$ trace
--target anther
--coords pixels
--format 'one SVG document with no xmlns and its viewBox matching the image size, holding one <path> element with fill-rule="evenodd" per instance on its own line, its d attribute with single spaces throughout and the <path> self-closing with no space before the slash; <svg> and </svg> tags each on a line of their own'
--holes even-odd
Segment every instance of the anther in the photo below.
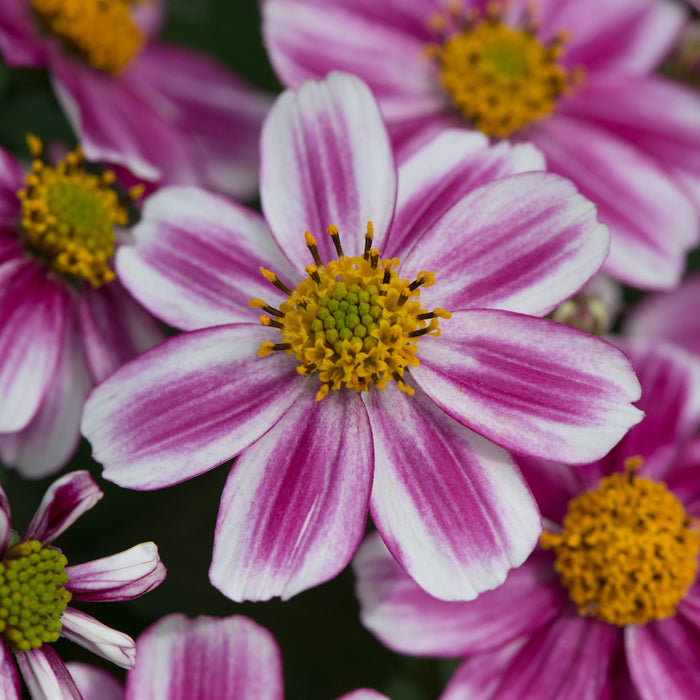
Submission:
<svg viewBox="0 0 700 700">
<path fill-rule="evenodd" d="M 261 273 L 266 280 L 270 282 L 276 287 L 289 296 L 293 293 L 291 289 L 284 284 L 284 283 L 280 281 L 276 274 L 264 268 L 260 267 Z"/>
<path fill-rule="evenodd" d="M 259 318 L 261 325 L 268 327 L 274 327 L 279 329 L 283 329 L 285 327 L 284 324 L 264 316 L 262 316 Z"/>
<path fill-rule="evenodd" d="M 313 265 L 308 265 L 305 269 L 310 278 L 317 284 L 321 285 L 321 278 L 318 272 L 317 267 Z"/>
<path fill-rule="evenodd" d="M 263 300 L 255 298 L 248 302 L 249 306 L 255 308 L 259 308 L 272 315 L 280 318 L 284 318 L 284 313 L 273 307 L 267 304 Z"/>
<path fill-rule="evenodd" d="M 364 244 L 364 249 L 363 258 L 367 261 L 369 258 L 370 251 L 372 247 L 373 237 L 373 224 L 370 220 L 367 223 L 367 230 L 365 235 Z"/>
<path fill-rule="evenodd" d="M 421 329 L 417 329 L 408 333 L 408 337 L 419 337 L 423 335 L 427 334 L 434 330 L 431 326 L 427 326 Z"/>
<path fill-rule="evenodd" d="M 317 242 L 314 236 L 307 230 L 305 233 L 305 238 L 306 244 L 311 253 L 316 266 L 321 267 L 323 266 L 323 264 L 319 254 L 317 246 Z"/>
<path fill-rule="evenodd" d="M 341 245 L 338 228 L 330 224 L 327 230 L 332 239 L 339 259 L 345 256 Z"/>
</svg>

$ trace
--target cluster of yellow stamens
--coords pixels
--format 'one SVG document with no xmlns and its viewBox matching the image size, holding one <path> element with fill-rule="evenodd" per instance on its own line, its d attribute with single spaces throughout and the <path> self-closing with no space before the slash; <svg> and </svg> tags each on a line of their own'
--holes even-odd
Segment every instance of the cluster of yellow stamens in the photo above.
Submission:
<svg viewBox="0 0 700 700">
<path fill-rule="evenodd" d="M 0 633 L 17 651 L 27 651 L 57 640 L 62 626 L 60 620 L 71 597 L 64 585 L 68 578 L 65 569 L 68 560 L 59 551 L 42 547 L 39 541 L 28 541 L 9 548 L 0 564 Z"/>
<path fill-rule="evenodd" d="M 138 197 L 144 190 L 140 187 L 132 188 L 126 201 L 120 201 L 118 193 L 112 186 L 115 176 L 110 170 L 97 175 L 84 171 L 80 147 L 70 153 L 53 168 L 42 161 L 42 142 L 31 134 L 27 139 L 34 159 L 30 170 L 25 179 L 25 187 L 17 192 L 22 204 L 22 226 L 27 249 L 61 274 L 86 280 L 97 288 L 115 277 L 110 265 L 116 239 L 114 226 L 128 224 L 128 199 Z"/>
<path fill-rule="evenodd" d="M 583 493 L 570 501 L 560 536 L 544 531 L 540 543 L 546 549 L 554 549 L 556 556 L 555 567 L 581 615 L 594 616 L 612 625 L 642 624 L 673 615 L 678 604 L 695 579 L 700 540 L 695 521 L 687 516 L 682 505 L 664 484 L 635 476 L 643 460 L 636 456 L 625 461 L 626 473 L 616 473 L 602 479 L 597 489 Z"/>
<path fill-rule="evenodd" d="M 131 16 L 130 5 L 141 0 L 31 0 L 33 8 L 42 26 L 49 32 L 61 38 L 68 48 L 76 52 L 93 67 L 114 74 L 121 72 L 141 48 L 144 38 Z"/>
<path fill-rule="evenodd" d="M 476 8 L 466 13 L 458 3 L 451 3 L 445 15 L 437 15 L 428 20 L 429 27 L 440 36 L 440 41 L 426 46 L 426 53 L 437 62 L 442 84 L 454 104 L 477 129 L 493 137 L 504 138 L 552 112 L 559 97 L 580 80 L 580 70 L 568 72 L 561 62 L 565 37 L 563 31 L 545 45 L 536 37 L 537 27 L 532 9 L 528 11 L 521 27 L 507 26 L 503 21 L 504 4 L 489 2 L 483 17 Z"/>
<path fill-rule="evenodd" d="M 276 309 L 259 299 L 253 299 L 249 304 L 270 314 L 260 318 L 262 325 L 278 328 L 283 337 L 282 343 L 263 342 L 257 354 L 263 357 L 274 351 L 283 351 L 299 360 L 298 372 L 307 377 L 317 372 L 322 385 L 315 398 L 320 401 L 331 389 L 352 388 L 357 392 L 368 390 L 371 384 L 383 390 L 389 380 L 396 380 L 399 388 L 409 394 L 414 392 L 402 379 L 407 366 L 418 366 L 416 342 L 423 334 L 439 335 L 438 318 L 450 318 L 449 312 L 439 308 L 429 312 L 422 308 L 418 300 L 421 286 L 431 286 L 434 282 L 433 272 L 421 272 L 413 282 L 399 278 L 397 272 L 399 262 L 397 258 L 381 260 L 378 251 L 372 247 L 373 226 L 368 222 L 363 256 L 344 256 L 337 228 L 330 225 L 328 229 L 339 258 L 322 264 L 314 237 L 306 231 L 306 243 L 316 264 L 306 267 L 308 276 L 292 291 L 275 274 L 261 268 L 264 277 L 290 297 Z"/>
</svg>

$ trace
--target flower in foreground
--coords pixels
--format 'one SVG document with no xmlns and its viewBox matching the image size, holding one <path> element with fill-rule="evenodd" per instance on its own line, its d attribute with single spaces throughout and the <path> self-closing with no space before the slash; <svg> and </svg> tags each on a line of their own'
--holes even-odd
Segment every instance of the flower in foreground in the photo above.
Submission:
<svg viewBox="0 0 700 700">
<path fill-rule="evenodd" d="M 132 246 L 119 250 L 116 269 L 125 285 L 145 306 L 172 325 L 189 330 L 123 367 L 90 395 L 81 426 L 107 479 L 129 488 L 156 489 L 183 481 L 239 455 L 221 498 L 210 578 L 232 600 L 287 597 L 335 576 L 350 560 L 362 536 L 368 509 L 392 552 L 406 570 L 437 597 L 469 598 L 502 582 L 507 569 L 524 561 L 541 532 L 537 509 L 509 455 L 489 439 L 511 450 L 574 462 L 589 461 L 606 453 L 641 415 L 629 402 L 638 398 L 638 383 L 622 353 L 605 341 L 530 314 L 545 314 L 580 288 L 601 264 L 607 250 L 607 230 L 596 221 L 594 206 L 557 175 L 525 171 L 542 167 L 540 155 L 529 146 L 490 148 L 481 134 L 445 133 L 406 163 L 397 177 L 388 138 L 376 104 L 364 82 L 340 72 L 282 95 L 272 108 L 262 133 L 262 201 L 268 224 L 256 213 L 195 188 L 165 188 L 148 200 Z"/>
<path fill-rule="evenodd" d="M 354 562 L 363 623 L 391 648 L 404 653 L 431 656 L 467 657 L 448 685 L 441 700 L 496 700 L 521 697 L 578 698 L 694 699 L 700 686 L 700 584 L 697 573 L 700 547 L 700 442 L 696 436 L 700 420 L 700 378 L 696 364 L 682 351 L 658 342 L 625 343 L 644 390 L 640 404 L 648 413 L 643 421 L 629 432 L 605 460 L 575 468 L 532 460 L 518 460 L 546 520 L 541 546 L 521 568 L 511 572 L 503 586 L 468 603 L 450 603 L 431 598 L 403 573 L 375 535 L 362 545 Z"/>
<path fill-rule="evenodd" d="M 495 140 L 506 138 L 533 143 L 544 153 L 548 169 L 572 180 L 581 193 L 599 206 L 599 219 L 611 228 L 611 249 L 603 270 L 625 283 L 644 288 L 668 288 L 678 283 L 685 265 L 685 253 L 698 243 L 698 196 L 700 180 L 700 96 L 694 90 L 652 73 L 677 41 L 685 16 L 679 4 L 662 0 L 542 0 L 535 3 L 482 0 L 417 0 L 373 3 L 362 0 L 267 0 L 263 1 L 263 33 L 270 58 L 283 84 L 296 89 L 304 79 L 322 77 L 330 70 L 345 70 L 366 80 L 378 100 L 395 144 L 405 150 L 448 127 L 477 128 Z"/>
<path fill-rule="evenodd" d="M 139 544 L 121 553 L 81 564 L 68 566 L 68 559 L 51 543 L 84 513 L 93 507 L 103 494 L 87 471 L 76 471 L 63 476 L 51 485 L 24 534 L 18 539 L 10 527 L 10 511 L 4 491 L 0 490 L 0 673 L 0 694 L 4 700 L 19 700 L 21 696 L 18 674 L 13 661 L 13 654 L 33 698 L 80 699 L 80 695 L 63 662 L 49 645 L 61 636 L 67 638 L 122 667 L 132 668 L 135 660 L 135 644 L 129 636 L 105 626 L 97 620 L 69 605 L 70 601 L 100 602 L 129 600 L 147 593 L 163 581 L 166 571 L 158 556 L 157 547 L 151 542 Z"/>
<path fill-rule="evenodd" d="M 257 194 L 258 168 L 257 144 L 262 120 L 272 100 L 248 86 L 211 59 L 199 53 L 153 41 L 165 13 L 163 0 L 5 0 L 0 15 L 0 52 L 10 66 L 45 67 L 49 73 L 55 94 L 90 160 L 124 166 L 138 179 L 156 183 L 194 183 L 246 198 Z"/>
<path fill-rule="evenodd" d="M 158 343 L 163 336 L 156 321 L 134 301 L 115 278 L 112 263 L 115 247 L 127 234 L 120 229 L 127 223 L 129 198 L 122 198 L 112 186 L 114 175 L 108 171 L 99 176 L 85 171 L 79 148 L 53 167 L 41 161 L 41 142 L 31 135 L 28 139 L 35 160 L 25 177 L 15 158 L 0 148 L 0 396 L 0 459 L 5 465 L 16 467 L 24 477 L 38 478 L 55 472 L 69 460 L 78 443 L 80 417 L 84 401 L 91 388 L 127 360 Z"/>
<path fill-rule="evenodd" d="M 68 666 L 84 700 L 200 700 L 282 700 L 284 696 L 282 662 L 278 645 L 273 634 L 243 615 L 224 618 L 201 616 L 191 620 L 180 613 L 167 616 L 145 630 L 137 640 L 137 664 L 128 674 L 125 688 L 107 671 L 86 664 L 72 663 Z M 342 696 L 342 700 L 386 700 L 386 696 L 366 688 Z"/>
</svg>

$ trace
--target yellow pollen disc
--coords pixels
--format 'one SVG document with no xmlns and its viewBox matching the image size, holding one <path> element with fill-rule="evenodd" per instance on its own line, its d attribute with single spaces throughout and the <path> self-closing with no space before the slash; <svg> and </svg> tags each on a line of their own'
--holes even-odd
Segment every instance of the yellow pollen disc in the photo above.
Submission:
<svg viewBox="0 0 700 700">
<path fill-rule="evenodd" d="M 114 254 L 115 237 L 114 226 L 128 224 L 128 211 L 111 185 L 115 176 L 110 170 L 98 175 L 86 172 L 82 166 L 82 157 L 79 148 L 69 154 L 53 168 L 41 161 L 41 143 L 35 136 L 28 136 L 28 142 L 34 158 L 32 167 L 25 179 L 25 187 L 18 192 L 22 208 L 22 226 L 27 249 L 61 274 L 87 280 L 96 288 L 116 277 L 109 264 Z M 131 194 L 137 194 L 136 188 Z"/>
<path fill-rule="evenodd" d="M 693 520 L 687 516 L 682 505 L 664 484 L 635 476 L 634 471 L 638 463 L 632 463 L 633 457 L 627 464 L 627 474 L 616 473 L 602 479 L 597 489 L 582 494 L 569 502 L 561 535 L 543 532 L 540 542 L 545 549 L 553 549 L 556 555 L 555 568 L 582 616 L 594 616 L 612 625 L 642 624 L 674 615 L 676 607 L 695 579 L 700 539 Z"/>
<path fill-rule="evenodd" d="M 38 541 L 28 541 L 9 548 L 0 564 L 0 633 L 16 651 L 27 651 L 57 640 L 62 626 L 60 619 L 72 596 L 64 586 L 68 578 L 65 569 L 67 561 L 64 555 L 55 549 L 42 548 Z"/>
<path fill-rule="evenodd" d="M 272 318 L 260 317 L 263 325 L 278 328 L 282 337 L 280 343 L 263 342 L 258 353 L 261 357 L 281 349 L 299 361 L 298 373 L 307 376 L 317 373 L 322 384 L 316 399 L 321 400 L 331 390 L 351 388 L 358 392 L 368 390 L 371 385 L 381 389 L 394 378 L 400 389 L 412 395 L 413 390 L 401 380 L 407 367 L 419 365 L 416 355 L 418 338 L 426 334 L 439 336 L 438 318 L 450 318 L 450 313 L 440 308 L 430 312 L 422 308 L 418 300 L 421 285 L 430 286 L 435 282 L 432 272 L 421 272 L 413 283 L 400 278 L 397 273 L 399 259 L 380 260 L 378 250 L 371 248 L 372 226 L 370 221 L 365 239 L 365 253 L 361 256 L 348 257 L 343 254 L 337 229 L 330 225 L 329 232 L 339 253 L 339 258 L 322 265 L 314 238 L 307 232 L 306 241 L 316 264 L 307 267 L 307 276 L 294 290 L 288 289 L 272 272 L 261 270 L 266 279 L 287 293 L 289 298 L 276 310 L 257 298 L 251 301 L 251 306 L 265 310 Z"/>
<path fill-rule="evenodd" d="M 547 116 L 554 110 L 557 99 L 579 78 L 578 73 L 570 73 L 558 62 L 563 53 L 563 35 L 559 36 L 548 45 L 544 45 L 535 37 L 535 25 L 529 19 L 525 28 L 510 27 L 502 23 L 499 6 L 489 6 L 485 17 L 470 15 L 445 18 L 440 25 L 432 17 L 428 25 L 442 35 L 440 43 L 426 47 L 428 54 L 436 60 L 440 73 L 440 80 L 455 107 L 479 130 L 492 137 L 505 138 L 514 132 L 523 129 L 535 120 Z"/>
<path fill-rule="evenodd" d="M 68 47 L 74 50 L 93 67 L 116 75 L 123 70 L 141 48 L 144 38 L 140 30 L 133 20 L 130 11 L 130 5 L 139 0 L 31 0 L 33 9 L 46 30 L 62 39 Z"/>
</svg>

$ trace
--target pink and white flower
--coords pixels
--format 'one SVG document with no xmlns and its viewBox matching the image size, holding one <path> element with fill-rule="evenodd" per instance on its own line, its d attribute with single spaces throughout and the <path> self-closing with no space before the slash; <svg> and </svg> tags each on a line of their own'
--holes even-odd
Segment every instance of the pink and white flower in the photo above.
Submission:
<svg viewBox="0 0 700 700">
<path fill-rule="evenodd" d="M 572 179 L 581 193 L 598 205 L 600 219 L 611 228 L 611 249 L 603 270 L 629 285 L 646 288 L 668 288 L 677 284 L 685 267 L 685 253 L 698 243 L 700 198 L 700 96 L 690 88 L 651 74 L 677 41 L 684 22 L 682 5 L 664 0 L 557 0 L 493 2 L 489 0 L 385 0 L 263 0 L 264 38 L 273 65 L 283 84 L 296 89 L 305 78 L 321 78 L 330 70 L 345 70 L 365 80 L 377 98 L 395 144 L 404 152 L 446 128 L 478 126 L 498 139 L 509 135 L 514 141 L 534 143 L 545 155 L 548 170 Z M 522 113 L 521 123 L 502 128 L 502 122 Z M 482 32 L 484 16 L 491 17 L 491 37 Z M 484 69 L 482 82 L 475 69 Z"/>
<path fill-rule="evenodd" d="M 0 460 L 7 466 L 15 467 L 26 478 L 39 478 L 58 471 L 71 457 L 80 439 L 79 426 L 83 403 L 91 388 L 123 363 L 159 342 L 164 337 L 157 323 L 129 294 L 116 279 L 101 283 L 114 273 L 100 271 L 101 278 L 93 277 L 96 287 L 79 276 L 57 272 L 51 254 L 39 252 L 40 241 L 30 242 L 27 233 L 32 227 L 18 192 L 29 189 L 20 165 L 8 152 L 0 149 L 0 395 Z M 60 163 L 54 168 L 42 165 L 36 152 L 35 169 L 27 177 L 34 177 L 42 171 L 54 180 L 52 184 L 35 183 L 36 202 L 43 204 L 50 186 L 73 187 L 80 190 L 91 208 L 90 215 L 107 221 L 110 215 L 104 207 L 89 198 L 93 196 L 85 186 L 103 188 L 98 176 L 86 176 L 77 165 L 56 184 L 56 172 L 70 166 Z M 55 218 L 68 227 L 70 240 L 75 225 L 80 226 L 80 211 L 71 214 L 54 211 Z M 109 247 L 129 235 L 124 231 L 116 232 L 111 223 L 105 233 Z M 118 194 L 105 185 L 104 190 L 116 203 Z"/>
<path fill-rule="evenodd" d="M 596 615 L 603 603 L 587 602 L 587 615 L 581 615 L 557 572 L 570 570 L 549 551 L 537 549 L 522 567 L 510 572 L 503 586 L 466 603 L 440 601 L 420 589 L 397 565 L 377 535 L 372 535 L 360 548 L 354 562 L 362 621 L 386 645 L 397 652 L 422 656 L 465 657 L 440 699 L 498 700 L 525 697 L 574 698 L 694 699 L 700 683 L 700 582 L 697 577 L 699 536 L 695 525 L 684 522 L 682 536 L 695 543 L 684 554 L 682 566 L 667 559 L 669 548 L 662 543 L 668 535 L 662 533 L 657 543 L 650 538 L 656 528 L 663 530 L 661 517 L 655 518 L 648 530 L 646 508 L 637 507 L 634 514 L 634 532 L 620 528 L 618 545 L 624 543 L 624 554 L 593 525 L 586 535 L 599 553 L 619 551 L 609 578 L 600 578 L 617 587 L 612 602 L 617 613 L 630 603 L 640 611 L 668 603 L 666 596 L 680 570 L 693 574 L 687 589 L 670 600 L 677 604 L 676 610 L 631 624 L 605 622 Z M 648 414 L 603 461 L 575 468 L 534 460 L 518 460 L 545 518 L 545 531 L 567 533 L 556 525 L 572 515 L 571 500 L 598 491 L 601 480 L 613 474 L 629 484 L 652 483 L 657 492 L 668 489 L 660 501 L 665 509 L 672 493 L 673 507 L 695 524 L 700 513 L 700 442 L 696 434 L 700 421 L 700 377 L 697 366 L 680 350 L 660 342 L 628 341 L 624 343 L 644 389 L 640 405 Z M 629 592 L 639 593 L 628 570 L 635 568 L 643 587 L 651 576 L 662 582 L 658 589 L 649 585 L 638 598 Z M 630 456 L 642 456 L 644 464 L 636 473 L 623 476 L 624 464 Z M 621 513 L 626 501 L 620 497 L 613 506 Z M 599 598 L 609 607 L 612 599 Z"/>
<path fill-rule="evenodd" d="M 238 455 L 221 499 L 209 579 L 232 600 L 286 598 L 335 576 L 349 562 L 363 534 L 368 508 L 387 545 L 403 567 L 434 596 L 467 599 L 502 582 L 507 570 L 525 560 L 541 531 L 538 511 L 510 456 L 494 442 L 511 450 L 576 463 L 603 456 L 642 415 L 632 405 L 640 388 L 622 353 L 607 342 L 539 317 L 576 292 L 599 267 L 607 252 L 608 230 L 596 221 L 595 207 L 559 176 L 538 172 L 542 159 L 532 147 L 502 144 L 492 149 L 480 133 L 446 132 L 406 162 L 397 173 L 379 110 L 367 86 L 356 77 L 334 72 L 327 80 L 283 93 L 272 109 L 262 132 L 262 200 L 266 218 L 215 195 L 193 188 L 165 188 L 145 202 L 142 222 L 134 229 L 134 245 L 120 249 L 116 264 L 122 282 L 145 306 L 168 323 L 188 330 L 121 368 L 89 396 L 81 426 L 107 479 L 131 489 L 158 489 L 189 479 Z M 346 302 L 347 317 L 333 311 L 333 323 L 320 322 L 325 293 Z M 250 305 L 269 314 L 259 325 Z M 352 327 L 352 341 L 331 338 Z M 327 227 L 333 235 L 313 238 Z"/>
<path fill-rule="evenodd" d="M 4 0 L 0 21 L 0 50 L 8 65 L 47 68 L 57 97 L 90 160 L 122 166 L 138 179 L 159 184 L 174 183 L 198 184 L 244 198 L 255 197 L 258 185 L 258 139 L 262 121 L 272 99 L 245 84 L 213 59 L 194 51 L 165 44 L 154 40 L 164 14 L 163 0 L 125 0 L 119 3 L 83 2 L 78 9 L 68 0 Z"/>
<path fill-rule="evenodd" d="M 153 542 L 143 543 L 121 553 L 81 564 L 66 566 L 66 559 L 53 544 L 54 540 L 100 500 L 102 492 L 87 471 L 76 471 L 63 476 L 51 485 L 24 534 L 15 542 L 10 526 L 10 510 L 4 491 L 0 490 L 0 574 L 3 578 L 2 607 L 0 614 L 0 689 L 4 700 L 21 700 L 20 683 L 13 656 L 33 698 L 80 700 L 81 696 L 63 662 L 49 644 L 60 635 L 125 668 L 133 668 L 135 659 L 135 643 L 129 636 L 106 626 L 91 616 L 66 605 L 68 601 L 102 602 L 130 600 L 149 592 L 164 580 L 166 572 Z M 22 602 L 16 605 L 12 590 L 18 579 L 24 581 L 21 588 Z M 44 569 L 37 568 L 36 561 L 44 562 Z M 12 622 L 12 614 L 19 616 L 20 622 Z M 10 577 L 13 568 L 18 578 Z M 37 613 L 40 602 L 44 609 Z M 22 619 L 30 624 L 22 626 Z"/>
</svg>

